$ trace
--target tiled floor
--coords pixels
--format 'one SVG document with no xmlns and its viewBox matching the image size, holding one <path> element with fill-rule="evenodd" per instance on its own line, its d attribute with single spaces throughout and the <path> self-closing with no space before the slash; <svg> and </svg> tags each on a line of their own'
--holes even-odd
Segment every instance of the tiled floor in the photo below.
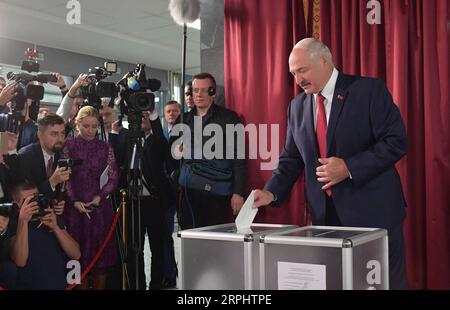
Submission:
<svg viewBox="0 0 450 310">
<path fill-rule="evenodd" d="M 151 256 L 151 252 L 149 246 L 148 236 L 146 235 L 145 237 L 144 254 L 145 269 L 146 281 L 147 285 L 150 281 L 150 276 Z M 177 239 L 178 225 L 176 221 L 176 216 L 175 218 L 175 229 L 173 235 L 175 255 L 176 260 L 178 263 L 179 251 L 179 243 Z M 177 281 L 177 287 L 179 287 L 178 282 L 178 278 Z"/>
</svg>

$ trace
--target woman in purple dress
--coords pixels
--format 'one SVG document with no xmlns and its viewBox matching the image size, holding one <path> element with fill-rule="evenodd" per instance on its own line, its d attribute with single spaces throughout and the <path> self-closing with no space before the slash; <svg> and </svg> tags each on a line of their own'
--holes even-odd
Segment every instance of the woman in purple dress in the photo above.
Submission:
<svg viewBox="0 0 450 310">
<path fill-rule="evenodd" d="M 67 228 L 70 233 L 78 242 L 81 248 L 81 267 L 83 272 L 100 248 L 112 223 L 114 217 L 112 203 L 109 195 L 113 193 L 118 183 L 119 175 L 113 151 L 110 145 L 106 142 L 101 141 L 96 138 L 97 131 L 99 124 L 99 113 L 94 107 L 86 106 L 79 110 L 76 122 L 79 133 L 77 137 L 66 141 L 62 157 L 83 160 L 82 164 L 73 168 L 71 176 L 66 185 L 66 203 L 65 217 Z M 104 289 L 106 285 L 107 269 L 115 265 L 117 261 L 117 245 L 114 235 L 91 271 L 94 289 Z M 82 289 L 88 289 L 87 277 L 81 284 Z"/>
</svg>

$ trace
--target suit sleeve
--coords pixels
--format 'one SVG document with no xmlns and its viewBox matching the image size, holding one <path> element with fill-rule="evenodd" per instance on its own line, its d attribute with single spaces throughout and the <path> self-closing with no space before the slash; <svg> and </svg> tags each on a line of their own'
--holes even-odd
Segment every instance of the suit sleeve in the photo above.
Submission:
<svg viewBox="0 0 450 310">
<path fill-rule="evenodd" d="M 371 147 L 364 151 L 360 152 L 349 158 L 346 158 L 345 161 L 352 177 L 352 182 L 357 186 L 362 186 L 375 177 L 391 167 L 406 154 L 407 148 L 407 143 L 406 132 L 399 110 L 395 104 L 384 82 L 380 80 L 376 80 L 371 97 L 370 104 L 370 121 L 375 142 Z"/>
<path fill-rule="evenodd" d="M 37 180 L 42 180 L 38 175 L 34 175 L 36 172 L 36 168 L 32 169 L 34 165 L 38 165 L 41 163 L 36 163 L 36 157 L 33 151 L 27 150 L 25 154 L 19 151 L 18 156 L 18 161 L 20 164 L 18 168 L 20 178 L 25 179 L 36 184 L 40 193 L 44 194 L 48 197 L 53 197 L 54 193 L 53 189 L 50 185 L 49 178 L 45 177 L 41 183 Z"/>
<path fill-rule="evenodd" d="M 292 101 L 288 109 L 288 121 L 286 142 L 280 156 L 278 166 L 273 172 L 264 189 L 271 192 L 277 196 L 277 201 L 276 205 L 280 205 L 288 196 L 294 184 L 297 180 L 300 174 L 304 169 L 304 162 L 294 140 L 292 129 L 291 113 Z"/>
<path fill-rule="evenodd" d="M 245 138 L 243 135 L 241 136 L 235 133 L 234 139 L 232 141 L 234 145 L 228 145 L 231 141 L 226 141 L 227 147 L 227 151 L 232 150 L 234 151 L 232 163 L 233 177 L 233 193 L 246 197 L 247 166 L 245 158 L 241 158 L 237 155 L 244 155 L 245 145 Z M 243 126 L 235 112 L 232 112 L 231 116 L 231 120 L 226 123 L 230 123 L 236 126 Z"/>
</svg>

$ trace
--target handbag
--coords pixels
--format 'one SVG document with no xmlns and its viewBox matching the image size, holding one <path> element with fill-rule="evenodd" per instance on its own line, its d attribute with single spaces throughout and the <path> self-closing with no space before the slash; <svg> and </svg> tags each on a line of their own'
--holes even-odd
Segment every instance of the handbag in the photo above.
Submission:
<svg viewBox="0 0 450 310">
<path fill-rule="evenodd" d="M 230 164 L 222 160 L 195 160 L 193 161 L 185 161 L 181 168 L 178 180 L 180 186 L 190 189 L 198 190 L 204 192 L 215 195 L 226 196 L 230 196 L 233 194 L 232 171 Z"/>
</svg>

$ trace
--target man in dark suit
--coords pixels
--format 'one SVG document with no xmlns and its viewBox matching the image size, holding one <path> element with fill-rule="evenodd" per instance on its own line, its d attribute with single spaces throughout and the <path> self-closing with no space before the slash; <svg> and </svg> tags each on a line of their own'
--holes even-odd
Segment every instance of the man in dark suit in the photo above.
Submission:
<svg viewBox="0 0 450 310">
<path fill-rule="evenodd" d="M 166 189 L 168 200 L 168 207 L 166 213 L 167 224 L 169 232 L 168 238 L 165 241 L 165 273 L 163 286 L 168 288 L 176 286 L 177 268 L 174 250 L 174 242 L 172 237 L 175 227 L 175 223 L 174 219 L 179 202 L 179 198 L 177 186 L 174 182 L 171 182 L 170 187 Z M 169 143 L 170 133 L 177 119 L 181 113 L 181 105 L 176 101 L 171 100 L 164 105 L 164 117 L 167 124 L 167 128 L 164 128 L 164 136 L 167 142 Z M 177 168 L 172 160 L 167 160 L 165 163 L 165 167 L 166 173 L 169 179 L 176 168 Z M 191 99 L 192 97 L 192 89 L 191 91 Z"/>
<path fill-rule="evenodd" d="M 286 142 L 277 166 L 263 191 L 259 190 L 255 193 L 255 207 L 271 204 L 278 205 L 286 199 L 293 185 L 304 170 L 306 177 L 306 193 L 311 209 L 313 224 L 318 225 L 373 227 L 387 228 L 389 235 L 389 253 L 390 287 L 394 289 L 407 289 L 404 244 L 402 229 L 406 205 L 399 176 L 395 168 L 395 163 L 403 157 L 407 150 L 406 132 L 399 112 L 384 82 L 376 79 L 346 75 L 337 71 L 334 67 L 330 50 L 317 39 L 308 38 L 299 42 L 293 49 L 289 58 L 289 66 L 297 84 L 305 91 L 292 100 L 288 108 L 288 125 Z"/>
<path fill-rule="evenodd" d="M 23 179 L 27 179 L 33 183 L 38 185 L 39 192 L 50 198 L 55 196 L 59 190 L 58 185 L 63 183 L 70 178 L 71 168 L 57 167 L 57 163 L 60 157 L 60 152 L 62 151 L 65 139 L 65 129 L 64 120 L 59 116 L 55 114 L 48 114 L 38 121 L 38 135 L 39 141 L 20 149 L 18 154 L 20 165 L 20 174 Z"/>
</svg>

